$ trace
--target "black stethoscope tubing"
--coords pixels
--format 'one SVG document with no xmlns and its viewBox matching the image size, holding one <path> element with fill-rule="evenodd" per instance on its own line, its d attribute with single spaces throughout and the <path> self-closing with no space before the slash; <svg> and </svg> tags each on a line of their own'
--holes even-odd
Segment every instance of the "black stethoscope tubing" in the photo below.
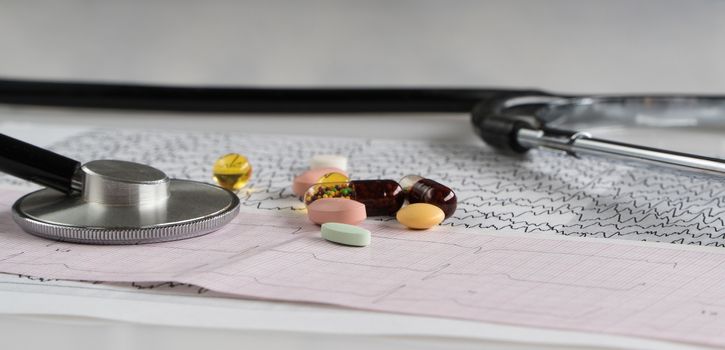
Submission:
<svg viewBox="0 0 725 350">
<path fill-rule="evenodd" d="M 552 94 L 535 90 L 456 88 L 303 88 L 194 87 L 75 82 L 59 82 L 0 79 L 0 103 L 25 105 L 191 112 L 259 113 L 470 113 L 474 131 L 487 143 L 495 148 L 522 154 L 532 148 L 542 147 L 566 152 L 572 155 L 588 154 L 639 162 L 683 170 L 693 174 L 725 176 L 725 161 L 720 159 L 595 138 L 587 133 L 553 128 L 542 112 L 560 106 L 575 106 L 593 101 L 626 105 L 632 101 L 644 105 L 673 101 L 680 103 L 714 105 L 719 112 L 725 109 L 725 96 L 634 96 L 594 97 Z"/>
<path fill-rule="evenodd" d="M 353 113 L 398 112 L 451 112 L 470 113 L 480 102 L 504 96 L 532 94 L 550 95 L 541 91 L 464 88 L 285 88 L 195 87 L 75 82 L 59 82 L 0 79 L 0 103 L 43 106 L 54 106 L 100 108 L 131 110 L 154 110 L 186 112 L 269 113 Z"/>
</svg>

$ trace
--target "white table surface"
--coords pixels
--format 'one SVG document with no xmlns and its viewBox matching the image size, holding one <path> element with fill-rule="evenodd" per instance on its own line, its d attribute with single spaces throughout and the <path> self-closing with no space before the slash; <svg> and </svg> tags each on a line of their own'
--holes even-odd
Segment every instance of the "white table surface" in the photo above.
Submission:
<svg viewBox="0 0 725 350">
<path fill-rule="evenodd" d="M 492 86 L 531 87 L 564 92 L 654 92 L 725 93 L 725 2 L 719 1 L 345 1 L 200 1 L 66 1 L 28 2 L 0 1 L 0 76 L 46 79 L 71 79 L 217 85 L 221 84 L 276 85 Z M 104 320 L 55 317 L 0 315 L 1 348 L 108 349 L 197 348 L 356 349 L 360 348 L 399 349 L 533 348 L 533 345 L 449 339 L 329 335 L 152 326 Z M 323 134 L 315 125 L 333 118 L 343 126 L 341 136 L 397 137 L 448 140 L 474 137 L 466 115 L 397 116 L 393 115 L 325 116 L 226 116 L 156 113 L 151 114 L 62 110 L 50 108 L 4 108 L 0 108 L 0 121 L 29 122 L 41 127 L 46 123 L 77 125 L 219 130 L 290 134 Z"/>
</svg>

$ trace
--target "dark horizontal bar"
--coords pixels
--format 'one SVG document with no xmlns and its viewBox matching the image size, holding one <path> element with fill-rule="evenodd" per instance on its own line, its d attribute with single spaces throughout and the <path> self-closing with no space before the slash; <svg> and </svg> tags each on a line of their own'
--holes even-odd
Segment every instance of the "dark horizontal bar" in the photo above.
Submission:
<svg viewBox="0 0 725 350">
<path fill-rule="evenodd" d="M 237 87 L 196 87 L 77 82 L 62 82 L 0 79 L 0 103 L 11 104 L 72 107 L 201 112 L 276 113 L 420 112 L 470 112 L 476 104 L 482 101 L 503 95 L 518 93 L 541 93 L 537 91 L 464 88 L 263 88 Z"/>
</svg>

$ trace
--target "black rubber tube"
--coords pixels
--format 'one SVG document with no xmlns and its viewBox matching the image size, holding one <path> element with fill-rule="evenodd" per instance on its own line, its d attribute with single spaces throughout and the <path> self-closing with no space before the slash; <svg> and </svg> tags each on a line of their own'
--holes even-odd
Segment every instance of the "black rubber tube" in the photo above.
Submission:
<svg viewBox="0 0 725 350">
<path fill-rule="evenodd" d="M 73 176 L 81 164 L 77 161 L 47 150 L 2 134 L 0 134 L 0 171 L 4 172 L 17 177 L 70 194 L 73 190 L 72 185 Z"/>
<path fill-rule="evenodd" d="M 504 94 L 521 93 L 532 91 L 467 88 L 259 88 L 237 87 L 195 87 L 75 82 L 61 82 L 0 79 L 0 103 L 43 106 L 54 106 L 121 109 L 130 110 L 150 110 L 202 112 L 255 113 L 354 113 L 383 112 L 453 112 L 470 113 L 479 102 Z"/>
</svg>

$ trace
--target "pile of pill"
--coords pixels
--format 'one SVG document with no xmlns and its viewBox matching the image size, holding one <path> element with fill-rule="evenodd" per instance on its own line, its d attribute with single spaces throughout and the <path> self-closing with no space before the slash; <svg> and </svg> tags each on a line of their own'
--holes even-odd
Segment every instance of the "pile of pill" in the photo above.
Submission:
<svg viewBox="0 0 725 350">
<path fill-rule="evenodd" d="M 292 192 L 306 204 L 308 219 L 314 223 L 322 226 L 322 235 L 325 239 L 342 244 L 357 246 L 367 246 L 370 241 L 370 232 L 356 226 L 370 216 L 395 216 L 398 222 L 411 229 L 422 230 L 436 226 L 455 212 L 457 203 L 456 195 L 451 189 L 435 181 L 416 175 L 408 175 L 397 181 L 387 179 L 375 180 L 350 180 L 347 170 L 347 158 L 339 155 L 316 155 L 310 159 L 308 170 L 293 179 Z M 252 176 L 252 168 L 246 157 L 237 153 L 230 153 L 219 158 L 214 164 L 212 171 L 214 181 L 220 186 L 235 192 L 244 187 Z"/>
<path fill-rule="evenodd" d="M 370 216 L 395 216 L 398 222 L 409 228 L 418 230 L 431 228 L 439 224 L 455 212 L 457 205 L 456 195 L 451 189 L 433 180 L 416 175 L 405 176 L 399 181 L 385 179 L 381 180 L 350 180 L 347 171 L 347 158 L 335 155 L 322 155 L 313 157 L 310 161 L 310 169 L 294 178 L 292 189 L 293 193 L 306 203 L 309 220 L 322 226 L 323 238 L 337 243 L 356 246 L 364 246 L 370 243 L 370 232 L 356 226 Z M 406 199 L 409 204 L 404 206 Z"/>
</svg>

